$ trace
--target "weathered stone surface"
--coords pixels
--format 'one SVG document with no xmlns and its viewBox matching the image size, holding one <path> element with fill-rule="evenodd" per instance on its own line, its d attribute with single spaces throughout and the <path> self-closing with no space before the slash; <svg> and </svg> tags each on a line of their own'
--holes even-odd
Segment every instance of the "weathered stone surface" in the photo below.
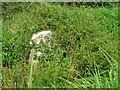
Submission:
<svg viewBox="0 0 120 90">
<path fill-rule="evenodd" d="M 41 51 L 35 51 L 35 47 L 39 48 L 38 47 L 38 43 L 39 45 L 42 39 L 43 43 L 48 44 L 49 48 L 50 48 L 49 42 L 47 42 L 49 38 L 49 40 L 50 40 L 52 33 L 50 30 L 48 31 L 41 31 L 36 34 L 33 34 L 33 35 L 30 42 L 31 45 L 35 44 L 34 48 L 33 46 L 31 50 L 30 49 L 29 62 L 33 61 L 32 62 L 34 63 L 39 61 L 38 60 L 42 53 Z M 34 54 L 36 57 L 35 61 L 34 59 Z"/>
<path fill-rule="evenodd" d="M 45 44 L 46 40 L 46 36 L 48 38 L 50 38 L 50 37 L 52 33 L 51 31 L 44 31 L 40 32 L 36 33 L 38 34 L 33 34 L 32 39 L 31 39 L 35 44 L 39 44 L 42 39 Z M 29 43 L 32 44 L 32 42 Z"/>
</svg>

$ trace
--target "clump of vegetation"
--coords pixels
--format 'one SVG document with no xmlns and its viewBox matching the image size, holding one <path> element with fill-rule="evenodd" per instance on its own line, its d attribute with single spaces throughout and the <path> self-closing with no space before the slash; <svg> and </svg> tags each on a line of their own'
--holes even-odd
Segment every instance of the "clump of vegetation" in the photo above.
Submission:
<svg viewBox="0 0 120 90">
<path fill-rule="evenodd" d="M 117 52 L 118 34 L 118 10 L 117 3 L 109 3 L 110 7 L 98 6 L 96 7 L 81 5 L 78 7 L 79 4 L 73 4 L 71 7 L 67 2 L 62 5 L 58 3 L 3 3 L 3 28 L 2 26 L 3 31 L 3 35 L 2 39 L 3 39 L 2 47 L 3 65 L 3 78 L 2 82 L 3 88 L 12 87 L 16 88 L 17 87 L 32 87 L 36 88 L 40 87 L 63 88 L 116 88 L 118 87 L 118 63 L 117 59 L 118 55 Z M 30 73 L 30 65 L 26 63 L 29 57 L 31 47 L 29 43 L 33 33 L 40 31 L 41 30 L 51 30 L 53 33 L 53 40 L 52 51 L 44 47 L 45 54 L 39 58 L 39 62 L 36 66 L 31 68 L 32 73 Z"/>
</svg>

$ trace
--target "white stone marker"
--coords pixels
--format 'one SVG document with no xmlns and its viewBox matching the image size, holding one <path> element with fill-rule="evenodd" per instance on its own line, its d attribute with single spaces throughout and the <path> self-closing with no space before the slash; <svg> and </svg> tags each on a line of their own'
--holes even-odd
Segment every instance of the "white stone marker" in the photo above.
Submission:
<svg viewBox="0 0 120 90">
<path fill-rule="evenodd" d="M 49 30 L 47 31 L 41 31 L 36 34 L 32 34 L 34 35 L 32 37 L 30 42 L 31 46 L 33 43 L 37 46 L 40 42 L 42 39 L 43 43 L 44 43 L 48 44 L 49 47 L 49 45 L 50 44 L 46 42 L 48 38 L 49 39 L 50 39 L 52 34 L 53 33 Z M 34 48 L 36 47 L 33 47 L 30 51 L 29 60 L 29 64 L 32 60 L 33 63 L 37 63 L 39 58 L 41 55 L 42 54 L 41 51 L 37 51 L 37 53 Z M 37 59 L 36 57 L 36 60 L 34 60 L 33 56 L 36 55 Z M 33 42 L 32 43 L 32 41 L 33 41 Z"/>
</svg>

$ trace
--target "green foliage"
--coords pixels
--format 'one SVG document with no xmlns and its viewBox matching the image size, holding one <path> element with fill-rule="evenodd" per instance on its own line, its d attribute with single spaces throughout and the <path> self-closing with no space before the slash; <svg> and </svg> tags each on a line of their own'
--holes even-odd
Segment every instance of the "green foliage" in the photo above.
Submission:
<svg viewBox="0 0 120 90">
<path fill-rule="evenodd" d="M 28 78 L 32 84 L 32 87 L 50 87 L 59 88 L 63 87 L 80 88 L 92 88 L 96 87 L 99 88 L 103 88 L 107 87 L 117 88 L 118 84 L 117 79 L 117 55 L 118 31 L 118 24 L 117 26 L 118 20 L 118 8 L 115 6 L 105 8 L 104 6 L 96 8 L 90 7 L 79 7 L 75 5 L 71 6 L 65 4 L 61 5 L 57 3 L 18 3 L 8 4 L 4 3 L 5 5 L 3 13 L 6 16 L 3 16 L 3 40 L 2 47 L 3 65 L 6 66 L 3 70 L 3 87 L 15 87 L 15 83 L 17 84 L 16 87 L 29 87 L 28 82 Z M 29 57 L 31 47 L 29 43 L 33 33 L 40 31 L 41 30 L 50 30 L 53 32 L 52 49 L 49 49 L 48 46 L 42 44 L 40 48 L 35 49 L 44 53 L 40 58 L 38 64 L 34 67 L 33 65 L 31 68 L 31 74 L 28 74 L 30 67 L 31 66 L 25 63 Z M 17 12 L 15 8 L 20 9 L 20 12 Z M 24 70 L 23 74 L 18 70 Z M 8 67 L 12 66 L 13 68 Z"/>
</svg>

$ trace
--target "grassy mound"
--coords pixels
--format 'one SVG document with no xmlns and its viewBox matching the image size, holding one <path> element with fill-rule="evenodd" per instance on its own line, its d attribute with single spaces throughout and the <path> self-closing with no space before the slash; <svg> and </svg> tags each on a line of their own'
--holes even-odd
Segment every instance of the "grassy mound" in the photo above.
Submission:
<svg viewBox="0 0 120 90">
<path fill-rule="evenodd" d="M 3 64 L 3 84 L 2 82 L 4 88 L 9 87 L 46 87 L 59 88 L 64 87 L 79 88 L 83 87 L 84 88 L 88 88 L 88 87 L 92 88 L 96 87 L 101 88 L 117 88 L 118 86 L 118 63 L 117 59 L 118 55 L 117 56 L 118 30 L 118 15 L 117 6 L 111 7 L 96 7 L 98 8 L 88 7 L 86 8 L 82 6 L 78 7 L 74 5 L 70 7 L 66 4 L 62 5 L 51 3 L 14 3 L 3 8 L 5 9 L 3 19 L 3 38 L 2 48 Z M 51 30 L 53 33 L 53 43 L 54 41 L 53 49 L 56 51 L 47 52 L 40 58 L 39 62 L 36 66 L 32 68 L 32 76 L 30 70 L 30 65 L 25 63 L 28 60 L 31 46 L 29 44 L 30 39 L 32 34 L 42 30 Z M 32 82 L 32 86 L 28 85 Z"/>
</svg>

